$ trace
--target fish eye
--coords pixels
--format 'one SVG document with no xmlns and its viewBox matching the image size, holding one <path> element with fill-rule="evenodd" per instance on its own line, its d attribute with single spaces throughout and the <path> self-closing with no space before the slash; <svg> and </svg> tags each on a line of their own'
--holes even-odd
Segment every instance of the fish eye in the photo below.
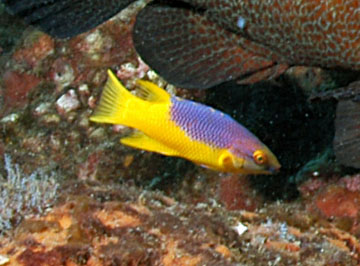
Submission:
<svg viewBox="0 0 360 266">
<path fill-rule="evenodd" d="M 266 154 L 262 151 L 260 150 L 256 150 L 253 154 L 253 158 L 256 164 L 261 165 L 265 164 L 266 162 L 267 164 L 267 158 Z"/>
</svg>

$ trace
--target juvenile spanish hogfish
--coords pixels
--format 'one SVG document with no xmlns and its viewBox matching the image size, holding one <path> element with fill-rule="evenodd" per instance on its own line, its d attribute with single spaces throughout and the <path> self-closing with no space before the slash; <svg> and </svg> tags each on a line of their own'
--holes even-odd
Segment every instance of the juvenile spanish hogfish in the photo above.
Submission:
<svg viewBox="0 0 360 266">
<path fill-rule="evenodd" d="M 135 48 L 145 62 L 167 80 L 175 85 L 186 88 L 204 89 L 229 80 L 236 79 L 243 83 L 251 83 L 261 80 L 275 77 L 285 71 L 289 65 L 303 65 L 360 70 L 360 0 L 187 0 L 179 1 L 163 0 L 150 2 L 138 15 L 133 33 Z M 70 37 L 90 29 L 111 17 L 136 0 L 1 0 L 12 12 L 21 16 L 28 22 L 38 26 L 50 34 L 61 38 Z"/>
<path fill-rule="evenodd" d="M 274 154 L 254 135 L 244 127 L 229 116 L 219 111 L 205 105 L 173 96 L 153 83 L 143 80 L 137 80 L 137 95 L 133 94 L 125 88 L 112 71 L 108 70 L 109 77 L 102 94 L 101 99 L 94 113 L 90 118 L 91 121 L 101 123 L 119 124 L 137 129 L 132 135 L 121 138 L 120 142 L 131 147 L 158 153 L 168 156 L 182 157 L 204 167 L 218 171 L 247 174 L 273 174 L 279 171 L 280 165 Z"/>
</svg>

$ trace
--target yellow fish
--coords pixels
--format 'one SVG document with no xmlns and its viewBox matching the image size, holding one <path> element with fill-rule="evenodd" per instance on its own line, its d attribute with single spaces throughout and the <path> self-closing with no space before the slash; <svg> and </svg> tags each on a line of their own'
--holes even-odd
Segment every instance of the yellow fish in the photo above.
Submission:
<svg viewBox="0 0 360 266">
<path fill-rule="evenodd" d="M 120 143 L 136 148 L 159 153 L 164 155 L 181 157 L 205 167 L 220 171 L 250 174 L 269 174 L 277 172 L 281 166 L 274 154 L 249 131 L 229 116 L 208 106 L 169 95 L 166 91 L 151 82 L 142 80 L 137 80 L 138 89 L 136 95 L 132 94 L 124 87 L 113 73 L 109 69 L 108 73 L 109 77 L 101 97 L 100 102 L 90 120 L 94 122 L 124 125 L 139 130 L 129 136 L 121 139 Z"/>
</svg>

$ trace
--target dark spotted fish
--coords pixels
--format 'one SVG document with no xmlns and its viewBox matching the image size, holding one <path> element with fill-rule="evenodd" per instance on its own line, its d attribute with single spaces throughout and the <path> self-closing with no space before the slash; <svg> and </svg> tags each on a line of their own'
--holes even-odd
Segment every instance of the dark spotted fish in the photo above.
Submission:
<svg viewBox="0 0 360 266">
<path fill-rule="evenodd" d="M 138 15 L 133 34 L 135 47 L 142 59 L 168 81 L 179 87 L 204 89 L 226 81 L 236 79 L 243 83 L 252 83 L 257 81 L 276 77 L 286 70 L 289 65 L 301 65 L 360 70 L 360 0 L 354 0 L 233 0 L 188 0 L 178 1 L 165 0 L 151 2 Z M 135 0 L 1 0 L 13 13 L 24 17 L 27 22 L 37 25 L 50 34 L 61 38 L 70 37 L 93 28 L 118 12 Z"/>
<path fill-rule="evenodd" d="M 207 88 L 225 80 L 242 79 L 242 83 L 249 83 L 276 76 L 282 73 L 288 65 L 303 65 L 329 67 L 337 67 L 360 70 L 360 1 L 356 0 L 280 0 L 266 1 L 262 0 L 234 1 L 221 1 L 217 0 L 197 1 L 185 1 L 199 9 L 194 9 L 156 2 L 147 6 L 138 16 L 134 34 L 135 48 L 148 64 L 170 81 L 180 86 L 188 87 Z"/>
</svg>

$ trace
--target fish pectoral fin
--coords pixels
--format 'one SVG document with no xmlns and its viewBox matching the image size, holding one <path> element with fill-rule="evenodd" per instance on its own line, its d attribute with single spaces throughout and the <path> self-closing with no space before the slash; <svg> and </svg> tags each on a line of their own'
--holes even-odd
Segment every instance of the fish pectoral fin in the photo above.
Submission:
<svg viewBox="0 0 360 266">
<path fill-rule="evenodd" d="M 157 141 L 153 139 L 141 132 L 136 132 L 131 135 L 127 137 L 121 138 L 120 142 L 125 145 L 140 149 L 158 153 L 169 156 L 177 156 L 178 152 Z"/>
<path fill-rule="evenodd" d="M 233 156 L 230 152 L 226 151 L 224 151 L 220 156 L 218 160 L 219 164 L 220 165 L 224 168 L 226 169 L 233 168 Z"/>
<path fill-rule="evenodd" d="M 235 158 L 233 154 L 230 152 L 226 150 L 220 156 L 218 160 L 219 165 L 223 167 L 226 170 L 231 171 L 238 170 L 242 168 L 244 163 L 244 160 L 240 158 Z"/>
</svg>

